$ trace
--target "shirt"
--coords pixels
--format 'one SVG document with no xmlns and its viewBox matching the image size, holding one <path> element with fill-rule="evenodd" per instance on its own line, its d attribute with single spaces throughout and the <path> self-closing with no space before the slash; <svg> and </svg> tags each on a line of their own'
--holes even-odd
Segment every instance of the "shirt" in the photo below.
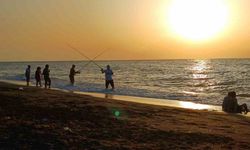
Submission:
<svg viewBox="0 0 250 150">
<path fill-rule="evenodd" d="M 223 111 L 233 113 L 237 113 L 237 111 L 238 103 L 236 98 L 231 98 L 233 97 L 226 96 L 223 101 L 222 107 Z"/>
<path fill-rule="evenodd" d="M 26 78 L 30 78 L 30 68 L 27 68 L 25 72 L 25 76 Z"/>
<path fill-rule="evenodd" d="M 71 67 L 70 72 L 69 76 L 72 76 L 70 77 L 75 76 L 76 72 L 77 73 L 74 68 L 72 68 Z"/>
<path fill-rule="evenodd" d="M 49 78 L 49 76 L 50 70 L 47 68 L 46 68 L 43 70 L 43 74 L 45 78 Z"/>
<path fill-rule="evenodd" d="M 112 79 L 113 71 L 111 69 L 107 70 L 109 69 L 103 71 L 105 74 L 105 80 L 109 80 L 107 81 L 114 80 Z"/>
<path fill-rule="evenodd" d="M 35 72 L 35 76 L 36 80 L 41 80 L 41 71 L 36 70 L 38 71 Z"/>
</svg>

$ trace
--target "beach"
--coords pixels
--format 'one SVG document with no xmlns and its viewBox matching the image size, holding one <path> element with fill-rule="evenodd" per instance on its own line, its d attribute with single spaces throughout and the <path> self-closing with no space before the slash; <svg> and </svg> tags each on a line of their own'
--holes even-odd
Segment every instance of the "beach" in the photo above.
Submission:
<svg viewBox="0 0 250 150">
<path fill-rule="evenodd" d="M 0 148 L 3 149 L 134 149 L 150 149 L 154 150 L 163 149 L 250 149 L 250 118 L 243 115 L 225 114 L 227 113 L 202 110 L 196 110 L 173 107 L 159 106 L 132 102 L 118 101 L 107 98 L 101 98 L 70 92 L 65 92 L 57 90 L 49 90 L 33 87 L 28 87 L 0 82 Z"/>
</svg>

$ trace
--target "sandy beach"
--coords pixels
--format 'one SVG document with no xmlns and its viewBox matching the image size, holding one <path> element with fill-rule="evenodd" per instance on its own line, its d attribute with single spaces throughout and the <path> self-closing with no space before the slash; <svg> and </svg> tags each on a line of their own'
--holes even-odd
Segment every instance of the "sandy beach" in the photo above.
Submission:
<svg viewBox="0 0 250 150">
<path fill-rule="evenodd" d="M 201 110 L 195 110 L 135 103 L 134 102 L 116 101 L 106 98 L 100 98 L 67 92 L 52 90 L 48 90 L 32 87 L 26 87 L 20 88 L 20 86 L 6 83 L 0 83 L 0 148 L 3 149 L 143 149 L 152 149 L 156 150 L 161 149 L 250 149 L 250 118 L 242 115 L 237 115 Z"/>
</svg>

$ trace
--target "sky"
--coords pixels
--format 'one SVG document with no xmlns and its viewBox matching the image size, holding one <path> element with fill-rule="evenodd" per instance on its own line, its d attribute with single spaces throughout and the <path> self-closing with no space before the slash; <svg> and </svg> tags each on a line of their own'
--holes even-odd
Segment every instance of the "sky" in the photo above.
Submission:
<svg viewBox="0 0 250 150">
<path fill-rule="evenodd" d="M 250 0 L 222 0 L 228 8 L 228 20 L 226 25 L 215 35 L 205 40 L 199 41 L 193 41 L 189 39 L 185 39 L 174 33 L 169 21 L 169 11 L 174 0 L 0 0 L 0 61 L 21 61 L 74 60 L 80 60 L 85 59 L 67 45 L 69 44 L 77 48 L 86 55 L 92 58 L 105 50 L 105 53 L 98 58 L 101 60 L 120 60 L 163 59 L 199 59 L 222 58 L 250 58 Z"/>
</svg>

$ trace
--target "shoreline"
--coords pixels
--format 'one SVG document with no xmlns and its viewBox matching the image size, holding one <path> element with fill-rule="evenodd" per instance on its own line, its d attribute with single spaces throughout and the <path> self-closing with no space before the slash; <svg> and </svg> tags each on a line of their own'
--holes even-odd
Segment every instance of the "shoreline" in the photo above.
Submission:
<svg viewBox="0 0 250 150">
<path fill-rule="evenodd" d="M 106 98 L 114 100 L 122 101 L 133 102 L 137 103 L 153 105 L 162 106 L 172 107 L 189 109 L 198 110 L 202 110 L 213 111 L 222 112 L 221 106 L 215 105 L 203 104 L 187 101 L 174 100 L 164 99 L 155 98 L 139 97 L 135 96 L 119 95 L 115 95 L 110 92 L 111 93 L 104 93 L 86 92 L 78 91 L 68 90 L 57 88 L 50 88 L 53 90 L 57 90 L 65 92 L 72 92 L 78 94 L 87 95 L 100 98 Z M 19 85 L 26 86 L 26 84 L 24 81 L 4 80 L 0 80 L 0 82 L 2 82 L 14 84 Z M 30 85 L 31 87 L 35 87 L 34 85 Z"/>
<path fill-rule="evenodd" d="M 100 98 L 87 95 L 70 92 L 65 92 L 58 90 L 49 90 L 23 86 L 20 90 L 20 86 L 8 83 L 0 82 L 0 149 L 105 149 L 122 149 L 127 150 L 134 149 L 143 150 L 148 149 L 152 150 L 171 149 L 250 149 L 249 133 L 250 129 L 250 118 L 242 115 L 228 114 L 215 111 L 184 109 L 185 108 L 152 105 L 118 100 L 106 98 Z"/>
</svg>

